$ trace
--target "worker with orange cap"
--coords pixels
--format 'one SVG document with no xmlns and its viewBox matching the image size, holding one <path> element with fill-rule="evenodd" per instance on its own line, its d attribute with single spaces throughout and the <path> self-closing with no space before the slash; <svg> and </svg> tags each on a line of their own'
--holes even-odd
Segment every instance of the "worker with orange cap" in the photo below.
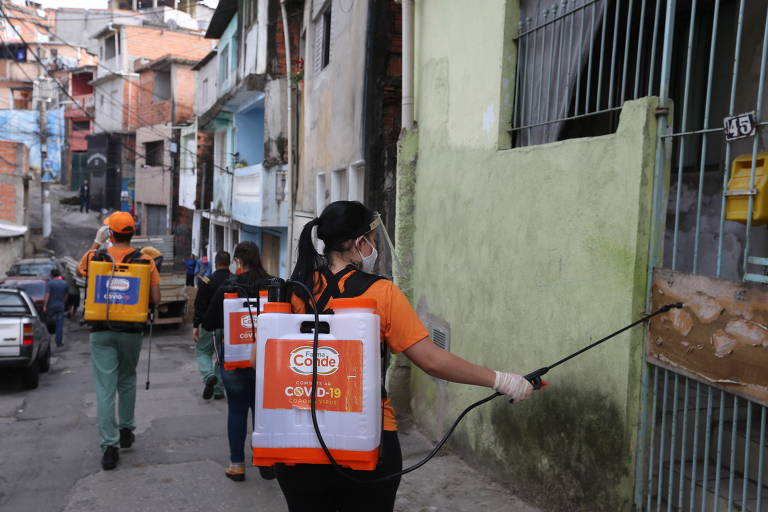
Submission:
<svg viewBox="0 0 768 512">
<path fill-rule="evenodd" d="M 92 367 L 96 391 L 97 416 L 103 454 L 101 464 L 104 470 L 115 469 L 119 458 L 119 448 L 129 448 L 135 440 L 133 432 L 135 428 L 134 415 L 136 395 L 136 371 L 143 339 L 143 323 L 134 324 L 109 322 L 96 322 L 91 324 L 90 347 Z M 135 232 L 135 221 L 130 213 L 121 211 L 112 214 L 105 221 L 107 230 L 100 228 L 93 245 L 83 256 L 77 270 L 79 275 L 87 277 L 89 261 L 103 257 L 116 263 L 127 263 L 142 260 L 150 265 L 150 304 L 160 303 L 160 277 L 153 260 L 143 257 L 141 253 L 129 245 Z M 106 249 L 96 250 L 107 243 L 107 239 L 112 245 Z M 115 405 L 118 401 L 118 420 L 115 419 Z"/>
</svg>

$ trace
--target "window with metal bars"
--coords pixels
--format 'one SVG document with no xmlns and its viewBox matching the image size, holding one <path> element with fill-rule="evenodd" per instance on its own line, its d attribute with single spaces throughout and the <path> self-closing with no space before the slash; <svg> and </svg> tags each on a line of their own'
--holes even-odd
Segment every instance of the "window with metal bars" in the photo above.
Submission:
<svg viewBox="0 0 768 512">
<path fill-rule="evenodd" d="M 582 0 L 550 1 L 523 0 L 520 5 L 521 21 L 518 28 L 515 98 L 511 128 L 512 141 L 515 147 L 529 146 L 573 138 L 609 134 L 616 130 L 623 101 L 656 94 L 659 87 L 660 49 L 662 40 L 665 2 L 634 0 Z"/>
</svg>

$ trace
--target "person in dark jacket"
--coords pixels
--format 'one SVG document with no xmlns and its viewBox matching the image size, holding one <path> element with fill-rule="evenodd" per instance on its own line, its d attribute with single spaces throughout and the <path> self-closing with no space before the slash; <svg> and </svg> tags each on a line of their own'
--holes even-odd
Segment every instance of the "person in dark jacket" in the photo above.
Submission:
<svg viewBox="0 0 768 512">
<path fill-rule="evenodd" d="M 90 198 L 90 186 L 87 179 L 83 181 L 79 190 L 80 210 L 81 214 L 84 210 L 87 214 L 89 212 Z"/>
<path fill-rule="evenodd" d="M 204 327 L 199 327 L 216 291 L 231 278 L 230 265 L 230 253 L 221 250 L 215 257 L 215 263 L 216 269 L 210 278 L 201 278 L 194 306 L 193 333 L 193 339 L 196 343 L 196 355 L 198 367 L 204 383 L 203 398 L 207 400 L 211 398 L 220 399 L 224 398 L 224 389 L 221 379 L 221 365 L 220 358 L 216 358 L 215 366 L 212 361 L 215 349 L 214 340 L 214 330 L 209 330 Z"/>
<path fill-rule="evenodd" d="M 225 475 L 234 481 L 243 481 L 245 477 L 245 460 L 244 445 L 247 434 L 248 413 L 250 409 L 252 420 L 255 395 L 255 370 L 251 367 L 223 371 L 224 384 L 226 391 L 228 406 L 228 417 L 227 426 L 230 449 L 230 465 L 225 471 Z M 223 301 L 225 292 L 237 292 L 242 297 L 253 297 L 258 295 L 259 287 L 267 285 L 271 277 L 263 268 L 258 247 L 251 240 L 238 243 L 234 252 L 234 259 L 240 274 L 228 283 L 218 288 L 203 318 L 203 326 L 206 330 L 220 333 L 223 328 Z M 274 471 L 270 468 L 259 468 L 262 478 L 274 478 Z M 216 338 L 221 339 L 219 334 Z"/>
</svg>

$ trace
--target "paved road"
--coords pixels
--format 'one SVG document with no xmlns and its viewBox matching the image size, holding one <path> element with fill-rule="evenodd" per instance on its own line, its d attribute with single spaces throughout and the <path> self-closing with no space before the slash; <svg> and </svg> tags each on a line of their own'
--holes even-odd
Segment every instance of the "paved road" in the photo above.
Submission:
<svg viewBox="0 0 768 512">
<path fill-rule="evenodd" d="M 222 475 L 228 456 L 225 427 L 226 401 L 205 401 L 200 398 L 201 386 L 195 366 L 189 328 L 156 332 L 152 354 L 151 389 L 144 391 L 147 348 L 146 340 L 140 363 L 139 392 L 137 403 L 137 442 L 131 450 L 122 450 L 118 469 L 108 472 L 101 470 L 86 330 L 69 322 L 63 350 L 55 353 L 50 374 L 42 374 L 40 388 L 30 391 L 23 390 L 16 375 L 0 372 L 0 511 L 31 511 L 100 512 L 265 510 L 278 512 L 287 510 L 276 482 L 263 480 L 249 467 L 246 483 L 233 483 Z M 397 511 L 475 511 L 482 510 L 536 512 L 503 489 L 470 469 L 457 456 L 439 456 L 427 466 L 403 478 L 398 497 Z M 430 444 L 415 430 L 400 432 L 407 465 L 428 452 Z"/>
</svg>

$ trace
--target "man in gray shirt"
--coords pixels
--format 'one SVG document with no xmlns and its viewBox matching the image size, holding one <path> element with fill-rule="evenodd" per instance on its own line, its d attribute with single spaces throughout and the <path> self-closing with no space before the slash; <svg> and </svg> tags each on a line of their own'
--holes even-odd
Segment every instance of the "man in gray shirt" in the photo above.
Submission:
<svg viewBox="0 0 768 512">
<path fill-rule="evenodd" d="M 47 282 L 43 308 L 48 318 L 48 322 L 55 321 L 56 328 L 55 335 L 56 346 L 61 348 L 63 341 L 63 332 L 66 300 L 68 295 L 68 283 L 62 278 L 60 273 L 56 268 L 51 271 L 51 277 Z"/>
</svg>

